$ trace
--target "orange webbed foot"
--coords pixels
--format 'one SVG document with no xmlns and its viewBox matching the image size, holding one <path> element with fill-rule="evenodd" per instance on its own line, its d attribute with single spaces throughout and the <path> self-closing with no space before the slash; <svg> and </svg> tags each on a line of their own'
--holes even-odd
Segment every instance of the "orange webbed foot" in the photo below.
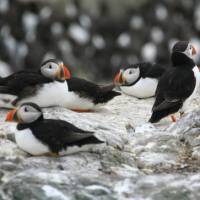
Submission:
<svg viewBox="0 0 200 200">
<path fill-rule="evenodd" d="M 171 118 L 172 122 L 176 122 L 176 117 L 173 115 L 171 115 Z"/>
</svg>

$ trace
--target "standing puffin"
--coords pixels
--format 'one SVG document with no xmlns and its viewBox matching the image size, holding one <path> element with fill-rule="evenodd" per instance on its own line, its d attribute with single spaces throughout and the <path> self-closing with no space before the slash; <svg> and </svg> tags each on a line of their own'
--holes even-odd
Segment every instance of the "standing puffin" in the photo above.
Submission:
<svg viewBox="0 0 200 200">
<path fill-rule="evenodd" d="M 156 95 L 155 94 L 155 93 L 159 79 L 165 71 L 165 68 L 158 64 L 153 64 L 146 62 L 142 63 L 138 63 L 133 65 L 130 65 L 125 68 L 121 69 L 117 75 L 116 75 L 114 80 L 114 84 L 120 86 L 120 88 L 125 94 L 139 98 L 148 98 Z"/>
<path fill-rule="evenodd" d="M 50 85 L 57 85 L 57 81 L 63 83 L 66 79 L 70 78 L 70 74 L 69 70 L 65 67 L 63 63 L 55 59 L 51 59 L 42 63 L 41 67 L 39 72 L 23 71 L 17 72 L 5 78 L 1 78 L 0 81 L 0 107 L 9 108 L 11 108 L 19 104 L 22 99 L 25 99 L 34 96 L 39 93 L 43 93 L 42 90 L 46 88 Z M 46 100 L 47 105 L 45 106 L 52 106 L 50 105 L 52 104 L 48 105 L 47 101 Z"/>
<path fill-rule="evenodd" d="M 40 107 L 38 105 L 31 103 L 24 103 L 16 109 L 12 110 L 7 114 L 6 121 L 14 121 L 18 122 L 15 132 L 15 137 L 17 145 L 23 150 L 28 153 L 35 156 L 44 155 L 58 155 L 61 151 L 66 149 L 71 146 L 81 146 L 89 144 L 95 144 L 104 143 L 95 136 L 93 132 L 91 132 L 80 129 L 73 125 L 67 122 L 62 120 L 46 119 L 43 118 L 43 114 Z"/>
<path fill-rule="evenodd" d="M 198 68 L 195 64 L 192 58 L 192 55 L 196 54 L 196 50 L 190 42 L 180 41 L 175 44 L 172 50 L 171 60 L 172 60 L 173 67 L 169 68 L 163 75 L 160 80 L 156 92 L 156 97 L 155 102 L 152 109 L 152 114 L 149 122 L 154 123 L 158 122 L 163 118 L 169 115 L 179 111 L 184 112 L 186 106 L 196 92 L 200 82 L 200 73 Z M 172 121 L 175 122 L 176 118 L 172 115 Z"/>
</svg>

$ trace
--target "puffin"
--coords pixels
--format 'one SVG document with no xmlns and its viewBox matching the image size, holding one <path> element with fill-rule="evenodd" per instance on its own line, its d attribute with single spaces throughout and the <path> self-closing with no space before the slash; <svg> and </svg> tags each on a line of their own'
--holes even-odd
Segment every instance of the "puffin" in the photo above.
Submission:
<svg viewBox="0 0 200 200">
<path fill-rule="evenodd" d="M 105 86 L 100 86 L 90 81 L 80 78 L 76 77 L 72 77 L 66 81 L 68 89 L 68 90 L 66 94 L 67 97 L 65 99 L 64 106 L 74 111 L 79 112 L 89 112 L 94 110 L 105 104 L 111 100 L 115 97 L 121 95 L 121 93 L 116 91 L 115 90 L 115 86 L 112 84 Z"/>
<path fill-rule="evenodd" d="M 56 59 L 49 59 L 42 63 L 39 71 L 38 72 L 26 71 L 21 71 L 14 73 L 13 74 L 9 76 L 4 78 L 0 78 L 0 107 L 7 108 L 12 108 L 20 104 L 21 100 L 24 99 L 37 95 L 38 93 L 41 94 L 46 93 L 42 91 L 50 85 L 57 85 L 58 82 L 63 83 L 64 83 L 65 80 L 70 78 L 70 72 L 66 66 L 60 61 Z M 47 105 L 45 106 L 49 106 L 47 101 L 46 100 Z"/>
<path fill-rule="evenodd" d="M 155 92 L 158 84 L 158 82 L 163 73 L 165 72 L 166 68 L 161 65 L 154 63 L 146 62 L 142 62 L 140 63 L 132 64 L 127 66 L 119 71 L 115 77 L 114 80 L 114 85 L 119 86 L 122 92 L 128 95 L 133 96 L 139 99 L 142 99 L 151 97 L 155 96 Z"/>
<path fill-rule="evenodd" d="M 196 50 L 194 46 L 189 42 L 183 41 L 178 41 L 174 46 L 172 50 L 171 59 L 173 67 L 169 68 L 163 75 L 160 79 L 158 85 L 156 92 L 156 98 L 152 110 L 152 114 L 148 122 L 154 123 L 159 122 L 163 118 L 170 115 L 173 122 L 176 122 L 176 118 L 171 114 L 173 114 L 179 111 L 181 116 L 184 114 L 187 105 L 195 94 L 199 86 L 200 80 L 200 73 L 198 68 L 191 57 L 196 54 Z"/>
<path fill-rule="evenodd" d="M 14 131 L 16 143 L 21 149 L 31 155 L 36 156 L 59 156 L 61 152 L 69 147 L 77 146 L 79 147 L 90 144 L 99 144 L 104 142 L 95 136 L 93 132 L 83 130 L 66 121 L 53 119 L 45 119 L 42 111 L 40 107 L 36 104 L 27 102 L 12 110 L 7 114 L 6 119 L 7 122 L 18 122 Z"/>
<path fill-rule="evenodd" d="M 41 88 L 39 92 L 35 92 L 34 95 L 27 96 L 24 98 L 19 99 L 16 103 L 16 106 L 26 102 L 32 102 L 39 105 L 41 107 L 45 107 L 58 106 L 67 108 L 76 112 L 90 112 L 95 110 L 111 100 L 115 97 L 122 94 L 119 92 L 115 91 L 115 87 L 113 84 L 105 86 L 100 86 L 90 81 L 80 78 L 76 77 L 72 77 L 62 82 L 60 81 L 56 81 L 46 84 Z"/>
</svg>

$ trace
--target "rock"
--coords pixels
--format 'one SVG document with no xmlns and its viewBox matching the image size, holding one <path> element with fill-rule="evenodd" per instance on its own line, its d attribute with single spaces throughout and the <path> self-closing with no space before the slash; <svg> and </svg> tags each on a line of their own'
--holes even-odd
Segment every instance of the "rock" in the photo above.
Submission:
<svg viewBox="0 0 200 200">
<path fill-rule="evenodd" d="M 174 132 L 174 133 L 178 135 L 179 140 L 186 144 L 187 144 L 187 148 L 189 149 L 191 158 L 199 160 L 200 159 L 199 155 L 200 157 L 199 149 L 200 151 L 200 110 L 198 109 L 197 109 L 192 112 L 187 114 L 184 118 L 169 129 L 170 130 Z"/>
<path fill-rule="evenodd" d="M 170 118 L 165 118 L 159 123 L 154 125 L 147 123 L 151 113 L 151 108 L 154 99 L 139 100 L 128 96 L 124 95 L 117 97 L 105 106 L 95 112 L 87 113 L 78 113 L 59 107 L 43 109 L 45 118 L 49 118 L 62 119 L 68 121 L 85 130 L 94 131 L 97 136 L 105 141 L 105 144 L 89 146 L 86 148 L 79 149 L 79 152 L 72 153 L 67 151 L 60 158 L 44 157 L 33 157 L 20 150 L 15 143 L 13 132 L 16 123 L 9 123 L 3 122 L 7 111 L 1 110 L 0 137 L 0 192 L 0 199 L 12 199 L 21 200 L 30 199 L 39 200 L 43 199 L 74 200 L 78 199 L 89 200 L 127 200 L 150 199 L 156 200 L 163 199 L 199 199 L 200 194 L 198 189 L 200 178 L 199 173 L 200 169 L 199 164 L 200 157 L 199 148 L 200 128 L 199 118 L 200 110 L 190 111 L 198 106 L 197 97 L 192 102 L 186 115 L 175 124 L 171 124 Z"/>
</svg>

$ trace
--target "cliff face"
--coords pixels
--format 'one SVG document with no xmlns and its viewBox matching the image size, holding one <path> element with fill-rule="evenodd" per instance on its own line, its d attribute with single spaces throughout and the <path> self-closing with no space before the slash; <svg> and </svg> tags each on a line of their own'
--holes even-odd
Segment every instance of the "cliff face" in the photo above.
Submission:
<svg viewBox="0 0 200 200">
<path fill-rule="evenodd" d="M 44 157 L 31 157 L 19 149 L 14 142 L 13 131 L 15 124 L 2 122 L 0 126 L 0 199 L 33 200 L 101 200 L 124 200 L 153 199 L 157 200 L 164 199 L 200 199 L 199 185 L 200 179 L 199 171 L 200 125 L 200 110 L 197 109 L 199 96 L 196 97 L 188 109 L 189 113 L 175 124 L 172 124 L 168 118 L 155 125 L 147 123 L 150 113 L 153 99 L 139 100 L 123 95 L 116 98 L 103 108 L 97 112 L 89 113 L 77 113 L 61 108 L 44 109 L 46 118 L 64 119 L 84 129 L 88 130 L 95 131 L 98 136 L 106 141 L 107 143 L 96 146 L 85 147 L 79 152 L 72 153 L 58 158 Z M 1 111 L 1 121 L 5 118 L 6 111 Z"/>
</svg>

